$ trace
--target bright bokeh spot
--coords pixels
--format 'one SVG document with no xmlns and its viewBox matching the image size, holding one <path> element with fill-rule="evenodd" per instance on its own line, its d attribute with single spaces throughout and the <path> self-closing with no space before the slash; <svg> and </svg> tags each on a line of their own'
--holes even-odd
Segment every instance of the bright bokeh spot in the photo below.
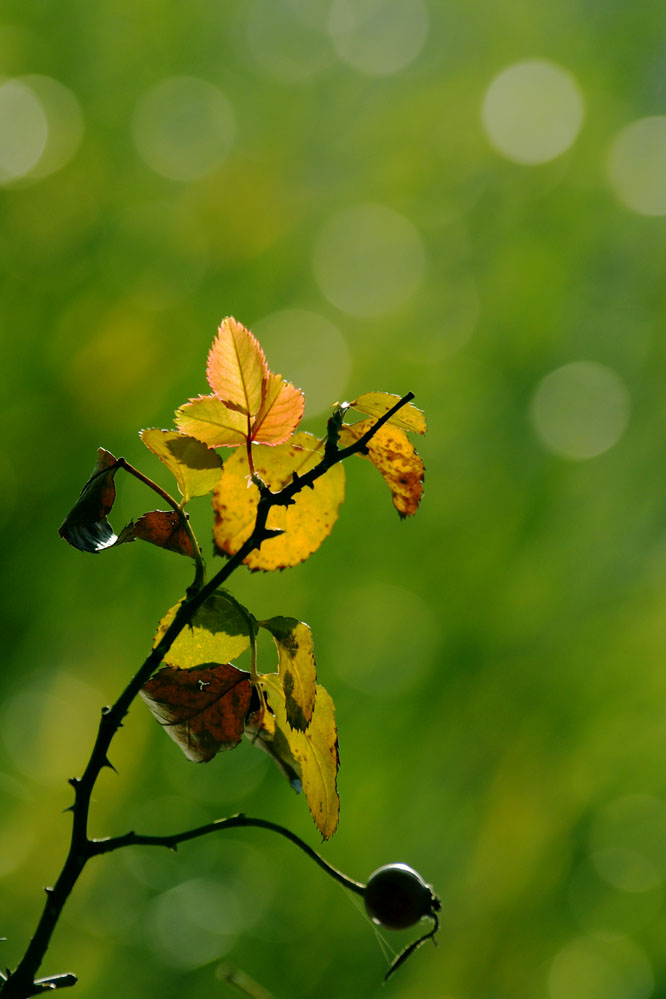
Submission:
<svg viewBox="0 0 666 999">
<path fill-rule="evenodd" d="M 337 622 L 339 628 L 331 637 L 332 644 L 330 662 L 349 686 L 374 698 L 398 696 L 420 684 L 432 661 L 438 637 L 438 624 L 428 603 L 418 595 L 403 588 L 385 584 L 347 585 L 346 594 L 332 605 L 332 622 Z"/>
<path fill-rule="evenodd" d="M 350 371 L 350 359 L 348 346 L 338 327 L 327 319 L 310 311 L 298 309 L 288 309 L 273 313 L 253 324 L 254 330 L 262 345 L 270 365 L 305 393 L 306 413 L 310 417 L 328 410 L 333 402 L 342 400 Z"/>
<path fill-rule="evenodd" d="M 174 967 L 185 969 L 196 968 L 221 956 L 233 947 L 246 922 L 242 917 L 242 909 L 235 892 L 223 881 L 206 878 L 187 881 L 177 885 L 154 899 L 145 917 L 144 930 L 148 943 L 164 962 Z M 173 945 L 177 938 L 178 946 Z"/>
<path fill-rule="evenodd" d="M 624 127 L 616 136 L 610 148 L 608 160 L 608 174 L 617 197 L 629 208 L 643 215 L 666 215 L 666 116 L 653 116 L 637 120 Z"/>
<path fill-rule="evenodd" d="M 11 79 L 0 83 L 0 183 L 7 184 L 22 178 L 36 166 L 46 146 L 48 135 L 48 121 L 43 104 L 33 90 L 25 83 L 18 79 Z"/>
<path fill-rule="evenodd" d="M 138 103 L 133 120 L 133 133 L 138 152 L 149 167 L 162 176 L 179 181 L 192 181 L 207 175 L 217 168 L 227 156 L 235 138 L 235 118 L 230 102 L 218 88 L 201 79 L 184 76 L 175 76 L 162 81 L 144 95 Z"/>
<path fill-rule="evenodd" d="M 648 999 L 652 992 L 654 978 L 651 966 L 644 952 L 636 945 L 624 940 L 616 940 L 607 944 L 590 937 L 577 940 L 562 949 L 555 958 L 551 967 L 548 982 L 550 999 Z"/>
<path fill-rule="evenodd" d="M 40 158 L 30 173 L 30 179 L 38 180 L 55 173 L 66 165 L 75 155 L 83 138 L 84 126 L 82 111 L 78 100 L 71 90 L 55 79 L 41 75 L 29 75 L 21 78 L 41 102 L 48 123 L 48 134 L 46 143 Z"/>
<path fill-rule="evenodd" d="M 324 224 L 315 245 L 313 263 L 315 276 L 324 295 L 337 307 L 350 315 L 365 317 L 384 315 L 407 302 L 422 282 L 426 266 L 426 253 L 421 238 L 413 224 L 389 207 L 376 204 L 363 204 L 341 210 Z"/>
<path fill-rule="evenodd" d="M 358 70 L 369 75 L 386 75 L 398 72 L 414 61 L 420 53 L 427 38 L 429 27 L 428 11 L 423 0 L 334 0 L 331 7 L 328 27 L 331 39 L 341 58 Z"/>
<path fill-rule="evenodd" d="M 630 397 L 624 384 L 618 375 L 608 367 L 595 362 L 582 361 L 569 364 L 555 370 L 544 377 L 538 385 L 531 401 L 530 412 L 533 425 L 542 443 L 550 450 L 566 458 L 580 460 L 592 458 L 603 453 L 619 441 L 629 421 Z"/>
<path fill-rule="evenodd" d="M 490 142 L 500 154 L 513 161 L 529 165 L 545 163 L 564 153 L 575 141 L 584 119 L 584 101 L 576 80 L 567 70 L 549 61 L 533 59 L 517 63 L 500 72 L 492 81 L 486 92 L 482 106 L 482 122 Z"/>
<path fill-rule="evenodd" d="M 315 20 L 309 16 L 302 3 L 295 0 L 253 0 L 245 9 L 245 31 L 248 48 L 255 61 L 268 75 L 287 83 L 306 81 L 333 62 L 335 57 L 329 40 Z"/>
<path fill-rule="evenodd" d="M 635 893 L 640 893 L 652 890 L 660 884 L 662 879 L 660 873 L 650 860 L 636 851 L 622 847 L 616 847 L 598 851 L 592 854 L 590 858 L 599 875 L 610 884 L 626 892 Z"/>
</svg>

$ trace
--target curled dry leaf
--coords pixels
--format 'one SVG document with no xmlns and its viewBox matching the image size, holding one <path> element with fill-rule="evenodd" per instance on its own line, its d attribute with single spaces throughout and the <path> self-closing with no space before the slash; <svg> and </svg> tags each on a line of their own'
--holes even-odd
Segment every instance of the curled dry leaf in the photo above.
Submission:
<svg viewBox="0 0 666 999">
<path fill-rule="evenodd" d="M 233 447 L 254 442 L 275 445 L 285 442 L 293 433 L 302 419 L 304 408 L 304 394 L 280 375 L 269 371 L 263 351 L 252 333 L 230 316 L 220 324 L 217 336 L 209 352 L 207 364 L 207 378 L 213 394 L 191 399 L 176 411 L 176 423 L 180 430 L 212 448 L 223 446 Z"/>
<path fill-rule="evenodd" d="M 93 472 L 83 488 L 77 501 L 66 517 L 58 532 L 71 545 L 82 551 L 94 553 L 113 546 L 121 540 L 115 533 L 107 519 L 107 515 L 113 507 L 116 494 L 114 476 L 119 466 L 118 461 L 109 451 L 99 447 Z"/>
<path fill-rule="evenodd" d="M 424 467 L 423 462 L 404 431 L 398 427 L 383 424 L 367 444 L 368 454 L 358 456 L 369 459 L 380 472 L 392 493 L 393 504 L 401 517 L 413 515 L 418 508 L 423 493 Z M 343 424 L 339 436 L 339 446 L 343 448 L 358 440 L 371 428 L 375 421 L 371 419 L 365 419 L 351 425 Z"/>
<path fill-rule="evenodd" d="M 308 558 L 331 532 L 344 497 L 345 475 L 342 464 L 336 464 L 314 483 L 314 488 L 301 490 L 289 507 L 274 506 L 269 513 L 266 527 L 283 531 L 283 535 L 264 541 L 260 548 L 250 553 L 244 561 L 249 568 L 267 571 L 293 566 Z M 213 494 L 214 538 L 217 548 L 226 555 L 233 555 L 251 534 L 255 521 L 260 492 L 255 485 L 250 483 L 247 459 L 243 451 L 238 451 L 225 462 L 223 474 Z M 271 490 L 278 491 L 292 480 L 294 472 L 302 476 L 321 459 L 324 445 L 312 435 L 300 432 L 287 443 L 272 448 L 253 446 L 252 451 L 255 471 Z"/>
<path fill-rule="evenodd" d="M 167 665 L 158 671 L 142 689 L 141 696 L 159 722 L 192 762 L 207 762 L 219 752 L 235 746 L 241 741 L 251 698 L 251 687 L 248 674 L 227 663 L 209 663 L 185 670 Z"/>
<path fill-rule="evenodd" d="M 179 514 L 174 511 L 153 511 L 145 514 L 130 527 L 132 539 L 140 539 L 155 545 L 191 558 L 195 558 L 195 554 L 190 537 L 182 524 Z"/>
</svg>

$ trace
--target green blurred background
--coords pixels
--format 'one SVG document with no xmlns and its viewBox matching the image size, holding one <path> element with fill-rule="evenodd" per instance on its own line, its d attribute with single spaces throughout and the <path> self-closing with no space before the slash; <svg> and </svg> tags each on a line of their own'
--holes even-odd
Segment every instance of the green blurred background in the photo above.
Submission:
<svg viewBox="0 0 666 999">
<path fill-rule="evenodd" d="M 101 859 L 86 872 L 65 912 L 43 970 L 78 972 L 77 995 L 93 998 L 238 996 L 224 975 L 242 971 L 277 999 L 390 996 L 402 999 L 641 999 L 666 995 L 666 670 L 665 397 L 666 9 L 661 2 L 463 3 L 459 0 L 198 0 L 183 6 L 148 0 L 4 2 L 0 26 L 0 183 L 3 365 L 0 513 L 4 573 L 0 723 L 0 929 L 3 967 L 19 960 L 67 846 L 71 792 L 64 779 L 82 772 L 102 704 L 112 701 L 148 650 L 156 623 L 191 581 L 188 562 L 138 542 L 93 558 L 68 548 L 56 532 L 103 445 L 169 485 L 168 475 L 137 439 L 140 427 L 169 426 L 175 407 L 205 389 L 205 356 L 222 315 L 233 314 L 260 336 L 271 367 L 305 388 L 307 428 L 319 433 L 330 402 L 374 389 L 414 394 L 429 418 L 426 491 L 419 516 L 401 524 L 379 475 L 366 463 L 349 462 L 347 499 L 332 537 L 305 565 L 271 576 L 238 573 L 231 589 L 259 617 L 294 614 L 313 627 L 321 679 L 336 700 L 341 746 L 341 824 L 323 855 L 357 879 L 392 859 L 415 865 L 444 897 L 439 948 L 426 947 L 384 988 L 382 946 L 355 902 L 291 846 L 257 829 L 201 840 L 172 853 L 138 849 Z M 98 785 L 92 820 L 94 834 L 173 831 L 240 810 L 285 824 L 318 847 L 307 809 L 267 758 L 246 744 L 206 765 L 189 764 L 140 703 L 132 709 Z M 120 481 L 116 527 L 151 504 L 136 483 Z M 209 509 L 202 499 L 192 517 L 210 555 Z M 416 934 L 385 934 L 394 950 Z"/>
</svg>

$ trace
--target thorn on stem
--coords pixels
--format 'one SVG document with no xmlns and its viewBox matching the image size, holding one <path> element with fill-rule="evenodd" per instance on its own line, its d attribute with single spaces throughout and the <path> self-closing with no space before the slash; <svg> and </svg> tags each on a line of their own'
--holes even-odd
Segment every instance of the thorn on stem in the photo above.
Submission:
<svg viewBox="0 0 666 999">
<path fill-rule="evenodd" d="M 111 769 L 114 773 L 118 773 L 117 769 L 114 766 L 109 760 L 106 756 L 101 766 L 103 767 Z"/>
<path fill-rule="evenodd" d="M 67 783 L 75 789 L 77 788 L 77 787 L 80 783 L 80 778 L 74 777 L 72 777 L 67 779 Z"/>
</svg>

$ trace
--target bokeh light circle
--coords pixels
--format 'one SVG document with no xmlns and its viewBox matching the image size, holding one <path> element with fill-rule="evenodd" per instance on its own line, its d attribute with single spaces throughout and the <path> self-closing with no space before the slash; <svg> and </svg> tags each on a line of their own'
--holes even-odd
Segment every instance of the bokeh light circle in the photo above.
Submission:
<svg viewBox="0 0 666 999">
<path fill-rule="evenodd" d="M 256 62 L 267 75 L 286 83 L 295 83 L 307 81 L 335 61 L 335 56 L 329 39 L 316 18 L 311 16 L 311 3 L 306 10 L 302 0 L 298 4 L 293 0 L 251 0 L 245 8 L 245 38 L 250 53 Z"/>
<path fill-rule="evenodd" d="M 429 31 L 428 10 L 423 0 L 334 0 L 330 12 L 328 28 L 331 39 L 341 58 L 356 69 L 368 75 L 386 75 L 398 72 L 414 61 L 421 52 Z"/>
<path fill-rule="evenodd" d="M 157 173 L 170 179 L 184 182 L 198 179 L 212 172 L 223 162 L 232 147 L 235 136 L 235 118 L 231 104 L 218 88 L 201 79 L 185 76 L 175 76 L 163 80 L 141 98 L 135 110 L 132 124 L 133 136 L 138 152 L 146 164 Z"/>
<path fill-rule="evenodd" d="M 258 337 L 266 354 L 271 370 L 279 371 L 285 378 L 304 390 L 306 405 L 306 413 L 308 417 L 324 412 L 336 401 L 342 401 L 350 370 L 350 356 L 348 346 L 338 327 L 321 315 L 302 309 L 288 309 L 273 313 L 253 323 L 253 330 Z"/>
<path fill-rule="evenodd" d="M 13 182 L 29 173 L 37 164 L 46 146 L 49 131 L 46 114 L 42 103 L 32 89 L 19 79 L 10 79 L 0 83 L 0 182 L 4 184 Z"/>
<path fill-rule="evenodd" d="M 547 60 L 533 59 L 516 63 L 503 70 L 491 81 L 482 103 L 482 122 L 488 138 L 498 152 L 510 160 L 528 165 L 545 163 L 564 153 L 575 141 L 584 119 L 584 101 L 579 87 L 574 77 L 564 68 Z"/>
<path fill-rule="evenodd" d="M 426 266 L 426 254 L 421 237 L 412 223 L 389 207 L 377 204 L 362 204 L 343 209 L 326 221 L 316 241 L 313 258 L 315 277 L 324 295 L 342 311 L 354 316 L 365 317 L 384 315 L 402 305 L 412 296 L 423 280 Z"/>
<path fill-rule="evenodd" d="M 596 457 L 611 448 L 622 436 L 629 420 L 630 398 L 624 383 L 613 370 L 596 362 L 581 361 L 568 364 L 551 372 L 540 381 L 531 401 L 530 414 L 534 428 L 541 441 L 549 450 L 569 459 L 582 460 Z"/>
<path fill-rule="evenodd" d="M 641 214 L 654 216 L 666 214 L 666 116 L 653 116 L 637 120 L 624 127 L 615 137 L 610 147 L 608 159 L 608 173 L 611 184 L 618 198 L 629 208 Z"/>
<path fill-rule="evenodd" d="M 583 937 L 567 945 L 556 956 L 549 971 L 548 990 L 550 999 L 649 999 L 654 985 L 654 977 L 651 965 L 643 950 L 629 940 L 616 940 L 607 944 L 590 937 Z"/>
</svg>

